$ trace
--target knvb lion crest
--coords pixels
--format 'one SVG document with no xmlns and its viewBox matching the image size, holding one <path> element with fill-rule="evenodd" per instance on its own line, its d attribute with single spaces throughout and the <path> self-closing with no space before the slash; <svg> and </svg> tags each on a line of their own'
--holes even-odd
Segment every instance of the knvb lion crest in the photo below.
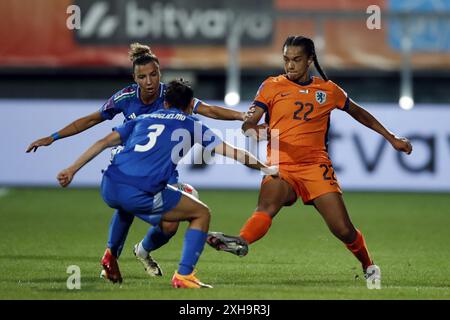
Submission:
<svg viewBox="0 0 450 320">
<path fill-rule="evenodd" d="M 322 104 L 326 102 L 326 93 L 322 91 L 317 91 L 315 95 L 316 101 L 320 103 L 321 104 Z"/>
</svg>

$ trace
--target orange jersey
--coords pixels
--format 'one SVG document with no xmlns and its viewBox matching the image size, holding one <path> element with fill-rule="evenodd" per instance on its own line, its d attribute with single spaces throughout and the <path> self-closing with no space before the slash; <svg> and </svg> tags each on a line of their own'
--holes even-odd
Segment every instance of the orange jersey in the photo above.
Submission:
<svg viewBox="0 0 450 320">
<path fill-rule="evenodd" d="M 343 109 L 348 108 L 349 101 L 346 92 L 330 80 L 326 81 L 320 78 L 314 77 L 306 83 L 299 84 L 287 79 L 284 74 L 276 77 L 270 77 L 263 82 L 256 95 L 253 105 L 263 108 L 266 112 L 266 121 L 269 125 L 271 138 L 268 145 L 267 156 L 268 162 L 273 165 L 298 165 L 328 161 L 327 144 L 327 138 L 331 111 L 335 108 Z M 279 151 L 277 156 L 276 151 Z"/>
</svg>

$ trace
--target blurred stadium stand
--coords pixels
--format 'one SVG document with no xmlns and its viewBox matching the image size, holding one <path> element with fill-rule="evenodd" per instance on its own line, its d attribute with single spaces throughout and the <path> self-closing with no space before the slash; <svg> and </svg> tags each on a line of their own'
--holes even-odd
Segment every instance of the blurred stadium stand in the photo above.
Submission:
<svg viewBox="0 0 450 320">
<path fill-rule="evenodd" d="M 112 68 L 92 70 L 78 69 L 27 69 L 0 69 L 0 98 L 7 98 L 34 99 L 38 98 L 59 99 L 98 99 L 105 100 L 115 92 L 133 81 L 128 68 Z M 335 82 L 345 89 L 355 101 L 366 102 L 397 102 L 399 97 L 400 76 L 398 71 L 382 72 L 364 70 L 360 71 L 337 71 L 330 68 L 326 68 L 327 75 Z M 413 77 L 414 97 L 416 103 L 437 103 L 447 107 L 450 100 L 450 79 L 449 70 L 440 72 L 415 72 Z M 222 70 L 211 70 L 205 71 L 181 69 L 183 70 L 164 68 L 164 79 L 171 79 L 187 73 L 194 77 L 196 96 L 206 100 L 222 100 L 225 94 L 226 72 Z M 282 68 L 270 70 L 255 70 L 243 69 L 241 80 L 241 100 L 251 100 L 262 81 L 270 75 L 276 75 L 282 73 Z"/>
<path fill-rule="evenodd" d="M 150 46 L 160 59 L 164 81 L 182 77 L 191 81 L 199 98 L 222 105 L 227 92 L 238 91 L 242 102 L 233 107 L 245 111 L 261 82 L 270 75 L 283 73 L 282 45 L 288 34 L 305 35 L 315 40 L 320 63 L 328 76 L 396 133 L 409 138 L 415 147 L 411 157 L 395 152 L 380 136 L 357 123 L 345 113 L 334 112 L 331 118 L 330 155 L 345 190 L 450 191 L 448 164 L 450 160 L 450 103 L 450 1 L 444 0 L 214 0 L 22 0 L 1 0 L 0 5 L 1 18 L 0 75 L 0 108 L 5 119 L 21 119 L 20 123 L 6 120 L 0 128 L 0 145 L 6 146 L 0 161 L 0 186 L 56 186 L 56 170 L 74 159 L 94 141 L 124 120 L 120 117 L 101 124 L 78 136 L 31 155 L 24 152 L 29 143 L 58 129 L 76 119 L 95 111 L 115 92 L 132 82 L 131 67 L 127 54 L 130 43 L 137 41 Z M 184 180 L 200 188 L 257 188 L 261 177 L 242 166 L 200 166 L 186 165 L 179 169 Z M 109 161 L 109 155 L 105 153 L 88 165 L 78 177 L 75 186 L 96 186 L 101 178 L 100 172 Z M 239 122 L 216 121 L 203 117 L 202 121 L 223 133 L 227 130 L 241 134 Z M 408 112 L 399 108 L 399 97 L 410 95 L 418 107 Z M 367 21 L 374 22 L 374 8 L 381 11 L 380 29 L 369 29 Z M 78 23 L 75 14 L 80 8 L 80 29 L 68 28 Z M 264 160 L 265 148 L 261 145 L 259 154 Z"/>
<path fill-rule="evenodd" d="M 227 68 L 230 64 L 229 37 L 241 17 L 245 17 L 240 34 L 238 60 L 241 100 L 251 100 L 260 83 L 269 75 L 276 75 L 282 72 L 281 45 L 288 34 L 301 34 L 315 38 L 319 53 L 319 60 L 330 77 L 348 91 L 355 100 L 363 102 L 397 102 L 402 82 L 402 69 L 411 67 L 413 94 L 416 102 L 446 104 L 450 97 L 450 48 L 450 1 L 363 0 L 359 1 L 339 0 L 296 1 L 292 0 L 238 1 L 175 0 L 165 1 L 123 0 L 108 1 L 60 0 L 16 1 L 8 0 L 0 2 L 0 12 L 8 13 L 0 22 L 3 33 L 0 54 L 0 98 L 104 99 L 131 81 L 130 64 L 127 58 L 128 45 L 135 40 L 150 45 L 160 59 L 165 80 L 180 76 L 193 80 L 197 96 L 206 99 L 222 100 L 227 86 Z M 366 19 L 371 15 L 365 12 L 369 5 L 378 5 L 381 10 L 381 29 L 369 30 L 366 26 Z M 81 30 L 69 30 L 66 24 L 72 12 L 67 13 L 67 8 L 74 4 L 81 8 Z M 402 45 L 406 35 L 410 36 L 411 48 L 409 57 L 405 55 Z M 410 25 L 408 33 L 403 32 L 405 25 Z M 411 63 L 405 65 L 405 56 Z"/>
</svg>

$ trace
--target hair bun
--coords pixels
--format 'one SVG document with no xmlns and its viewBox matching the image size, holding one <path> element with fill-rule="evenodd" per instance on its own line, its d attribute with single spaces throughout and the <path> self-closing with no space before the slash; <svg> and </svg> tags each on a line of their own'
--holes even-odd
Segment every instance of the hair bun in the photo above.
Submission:
<svg viewBox="0 0 450 320">
<path fill-rule="evenodd" d="M 130 45 L 129 56 L 130 60 L 133 62 L 137 59 L 144 56 L 148 55 L 149 56 L 153 56 L 153 54 L 150 47 L 149 46 L 138 43 L 134 43 Z"/>
</svg>

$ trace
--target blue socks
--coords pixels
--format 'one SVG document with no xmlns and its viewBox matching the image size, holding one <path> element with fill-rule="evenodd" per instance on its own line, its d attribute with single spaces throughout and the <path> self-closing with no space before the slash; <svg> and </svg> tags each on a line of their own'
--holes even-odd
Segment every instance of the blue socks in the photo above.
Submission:
<svg viewBox="0 0 450 320">
<path fill-rule="evenodd" d="M 181 260 L 179 266 L 178 273 L 181 275 L 188 275 L 192 273 L 204 248 L 207 236 L 207 233 L 200 230 L 188 228 L 185 234 Z M 134 219 L 134 215 L 128 213 L 120 210 L 116 210 L 111 221 L 109 231 L 109 237 L 107 245 L 113 255 L 118 258 L 122 250 L 130 227 Z M 143 248 L 148 252 L 156 250 L 168 242 L 172 238 L 175 233 L 167 234 L 164 233 L 159 226 L 151 227 L 141 243 Z"/>
<path fill-rule="evenodd" d="M 203 250 L 207 237 L 207 233 L 200 230 L 188 228 L 185 234 L 184 240 L 181 260 L 179 266 L 178 273 L 181 275 L 188 275 L 192 273 L 194 268 L 197 263 L 200 256 Z"/>
<path fill-rule="evenodd" d="M 116 210 L 113 215 L 111 221 L 109 231 L 109 237 L 107 247 L 110 248 L 113 255 L 118 258 L 120 255 L 122 250 L 130 227 L 134 219 L 134 215 L 121 210 Z M 142 241 L 142 245 L 145 250 L 150 252 L 159 248 L 168 242 L 172 238 L 175 233 L 165 234 L 159 226 L 151 227 L 151 228 Z"/>
<path fill-rule="evenodd" d="M 167 234 L 162 231 L 159 225 L 157 226 L 151 227 L 146 235 L 142 241 L 142 246 L 147 252 L 153 251 L 159 248 L 165 244 L 172 238 L 175 233 L 171 233 Z"/>
<path fill-rule="evenodd" d="M 122 250 L 130 227 L 134 219 L 134 215 L 128 213 L 120 210 L 116 210 L 113 215 L 111 221 L 109 229 L 109 236 L 108 240 L 107 247 L 111 249 L 111 254 L 118 258 L 120 255 Z"/>
</svg>

